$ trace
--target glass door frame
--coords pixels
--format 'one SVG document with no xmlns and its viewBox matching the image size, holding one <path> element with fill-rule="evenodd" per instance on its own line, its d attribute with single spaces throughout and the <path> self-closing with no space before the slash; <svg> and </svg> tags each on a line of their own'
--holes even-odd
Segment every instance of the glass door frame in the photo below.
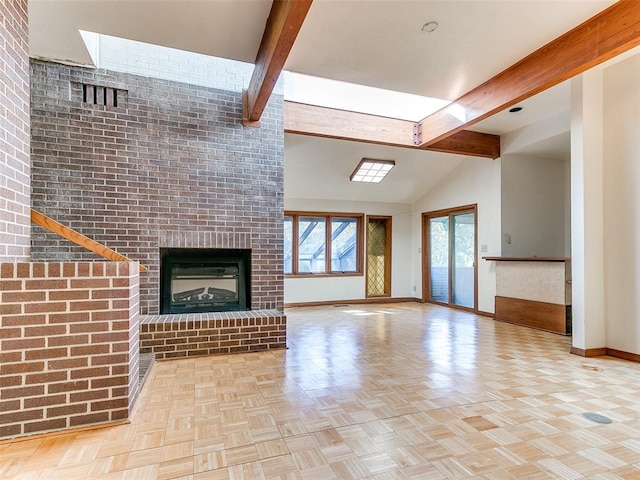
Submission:
<svg viewBox="0 0 640 480">
<path fill-rule="evenodd" d="M 422 213 L 422 301 L 425 303 L 430 303 L 447 306 L 453 308 L 478 313 L 478 307 L 478 225 L 477 204 L 473 204 L 464 206 Z M 453 224 L 452 217 L 456 215 L 465 214 L 474 213 L 474 307 L 472 308 L 454 304 L 452 301 L 453 294 L 451 268 L 454 268 L 452 245 L 453 245 L 452 236 Z M 449 243 L 448 302 L 435 301 L 431 299 L 430 250 L 430 219 L 449 217 Z"/>
</svg>

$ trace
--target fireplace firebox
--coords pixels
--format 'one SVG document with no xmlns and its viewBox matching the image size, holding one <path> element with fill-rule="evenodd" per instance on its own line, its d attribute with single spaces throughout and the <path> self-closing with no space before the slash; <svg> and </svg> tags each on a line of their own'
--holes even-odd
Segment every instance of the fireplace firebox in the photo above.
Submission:
<svg viewBox="0 0 640 480">
<path fill-rule="evenodd" d="M 161 314 L 173 314 L 248 310 L 250 306 L 250 250 L 228 249 L 161 249 Z"/>
</svg>

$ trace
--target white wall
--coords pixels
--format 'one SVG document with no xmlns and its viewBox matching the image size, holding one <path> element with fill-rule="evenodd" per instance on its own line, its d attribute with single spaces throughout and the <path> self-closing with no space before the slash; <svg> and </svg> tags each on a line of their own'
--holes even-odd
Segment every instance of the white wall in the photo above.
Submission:
<svg viewBox="0 0 640 480">
<path fill-rule="evenodd" d="M 413 241 L 411 249 L 411 263 L 413 274 L 413 283 L 417 288 L 419 297 L 422 287 L 422 255 L 419 251 L 422 241 L 422 213 L 426 212 L 472 204 L 478 205 L 478 310 L 494 313 L 494 300 L 496 284 L 495 273 L 495 262 L 482 260 L 482 256 L 501 256 L 501 160 L 467 158 L 459 166 L 414 204 L 413 211 Z M 486 246 L 486 252 L 482 252 L 482 246 Z"/>
<path fill-rule="evenodd" d="M 254 68 L 253 64 L 216 57 L 112 36 L 83 31 L 82 35 L 93 60 L 98 68 L 191 84 L 237 92 L 247 88 Z M 283 94 L 284 87 L 281 79 L 273 91 L 278 94 Z"/>
<path fill-rule="evenodd" d="M 640 54 L 609 67 L 604 73 L 604 225 L 604 252 L 605 310 L 607 347 L 640 355 L 640 134 Z"/>
<path fill-rule="evenodd" d="M 564 168 L 564 212 L 565 224 L 564 231 L 565 229 L 564 237 L 565 245 L 564 252 L 564 256 L 568 257 L 572 257 L 571 250 L 571 159 L 569 158 L 563 162 Z"/>
<path fill-rule="evenodd" d="M 593 69 L 571 80 L 571 177 L 572 243 L 572 347 L 581 350 L 588 350 L 606 347 L 604 281 L 604 252 L 603 171 L 604 161 L 603 138 L 603 77 L 601 69 Z"/>
<path fill-rule="evenodd" d="M 403 204 L 326 200 L 299 199 L 285 198 L 285 210 L 295 211 L 316 212 L 363 213 L 367 215 L 377 215 L 392 216 L 392 262 L 391 297 L 412 297 L 417 295 L 412 290 L 411 267 L 409 253 L 412 243 L 411 205 Z M 297 303 L 327 301 L 354 300 L 364 299 L 366 294 L 365 275 L 360 276 L 307 278 L 285 278 L 285 303 Z"/>
<path fill-rule="evenodd" d="M 560 159 L 550 158 L 541 158 L 515 154 L 504 154 L 502 158 L 501 184 L 502 188 L 501 210 L 502 214 L 502 256 L 564 256 L 566 248 L 565 236 L 566 226 L 565 212 L 566 162 Z"/>
</svg>

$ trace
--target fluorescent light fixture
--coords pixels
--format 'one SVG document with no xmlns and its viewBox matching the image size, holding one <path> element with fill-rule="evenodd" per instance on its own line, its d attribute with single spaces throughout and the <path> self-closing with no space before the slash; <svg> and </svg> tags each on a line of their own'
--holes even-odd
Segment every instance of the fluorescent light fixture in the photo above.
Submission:
<svg viewBox="0 0 640 480">
<path fill-rule="evenodd" d="M 380 183 L 395 165 L 395 161 L 389 160 L 380 160 L 363 158 L 358 165 L 350 177 L 350 181 L 355 182 L 376 183 Z"/>
</svg>

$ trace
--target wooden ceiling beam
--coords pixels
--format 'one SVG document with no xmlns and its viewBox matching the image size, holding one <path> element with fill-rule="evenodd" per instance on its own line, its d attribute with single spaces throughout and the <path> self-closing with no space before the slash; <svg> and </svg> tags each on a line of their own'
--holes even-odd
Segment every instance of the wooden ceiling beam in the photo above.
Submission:
<svg viewBox="0 0 640 480">
<path fill-rule="evenodd" d="M 426 150 L 480 157 L 495 159 L 501 156 L 500 143 L 500 136 L 496 135 L 477 132 L 469 130 L 461 130 L 439 141 L 427 146 L 418 147 Z"/>
<path fill-rule="evenodd" d="M 419 122 L 422 127 L 422 135 L 421 146 L 428 147 L 500 111 L 606 61 L 640 44 L 640 2 L 636 0 L 619 0 L 618 2 L 524 58 L 478 87 L 463 95 L 449 106 L 427 117 Z"/>
<path fill-rule="evenodd" d="M 386 145 L 415 148 L 413 141 L 413 130 L 414 122 L 354 112 L 287 101 L 284 101 L 284 132 L 306 135 Z"/>
<path fill-rule="evenodd" d="M 292 47 L 312 3 L 312 0 L 274 0 L 266 25 L 256 59 L 253 73 L 247 90 L 243 96 L 243 120 L 247 125 L 259 121 L 283 68 Z"/>
<path fill-rule="evenodd" d="M 426 147 L 417 146 L 414 139 L 415 122 L 349 111 L 284 101 L 284 131 L 289 133 L 337 139 L 415 149 L 419 148 L 434 151 L 479 157 L 496 158 L 500 156 L 500 136 L 468 131 L 463 131 L 442 141 Z"/>
</svg>

